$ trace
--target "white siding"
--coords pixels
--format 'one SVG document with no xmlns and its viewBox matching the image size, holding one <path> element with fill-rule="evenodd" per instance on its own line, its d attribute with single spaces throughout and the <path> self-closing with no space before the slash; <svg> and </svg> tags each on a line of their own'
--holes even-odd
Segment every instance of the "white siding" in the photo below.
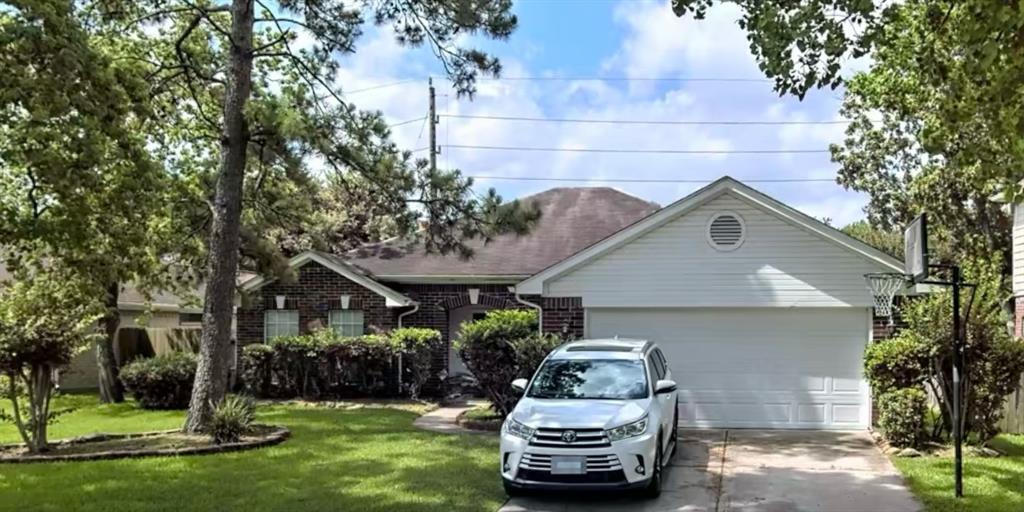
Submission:
<svg viewBox="0 0 1024 512">
<path fill-rule="evenodd" d="M 548 282 L 546 296 L 581 296 L 586 307 L 749 307 L 753 306 L 808 307 L 869 306 L 872 302 L 862 274 L 887 270 L 882 265 L 779 218 L 734 195 L 726 193 L 701 206 L 590 262 Z M 705 236 L 706 224 L 714 213 L 730 210 L 742 216 L 747 231 L 742 247 L 729 252 L 718 251 L 709 245 Z"/>
<path fill-rule="evenodd" d="M 1019 296 L 1024 295 L 1024 205 L 1018 204 L 1013 206 L 1012 256 L 1013 286 L 1013 292 L 1015 296 Z"/>
<path fill-rule="evenodd" d="M 676 309 L 592 308 L 587 310 L 587 336 L 596 338 L 618 336 L 656 341 L 665 355 L 679 390 L 679 419 L 682 426 L 709 427 L 863 429 L 868 426 L 870 411 L 869 387 L 862 375 L 862 353 L 870 338 L 868 308 L 804 308 L 782 309 L 756 308 L 680 308 Z"/>
</svg>

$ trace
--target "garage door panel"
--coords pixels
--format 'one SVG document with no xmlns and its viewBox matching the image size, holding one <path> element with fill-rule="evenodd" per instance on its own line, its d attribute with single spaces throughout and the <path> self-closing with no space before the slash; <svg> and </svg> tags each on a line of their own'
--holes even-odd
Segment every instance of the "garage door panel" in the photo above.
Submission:
<svg viewBox="0 0 1024 512">
<path fill-rule="evenodd" d="M 861 373 L 861 360 L 868 327 L 867 310 L 843 308 L 674 309 L 620 309 L 592 308 L 587 311 L 589 337 L 635 337 L 655 341 L 662 347 L 679 388 L 680 421 L 683 426 L 712 427 L 865 429 L 868 421 L 868 391 Z"/>
</svg>

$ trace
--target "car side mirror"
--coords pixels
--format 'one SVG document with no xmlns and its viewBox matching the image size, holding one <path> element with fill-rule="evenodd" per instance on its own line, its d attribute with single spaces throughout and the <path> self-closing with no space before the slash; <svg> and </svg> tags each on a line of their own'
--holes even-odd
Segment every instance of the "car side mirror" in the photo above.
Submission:
<svg viewBox="0 0 1024 512">
<path fill-rule="evenodd" d="M 675 381 L 669 380 L 657 380 L 655 387 L 655 394 L 665 394 L 673 392 L 677 390 L 677 385 Z"/>
<path fill-rule="evenodd" d="M 513 389 L 519 393 L 524 393 L 526 389 L 527 383 L 528 385 L 528 380 L 524 378 L 520 378 L 512 381 L 511 386 Z"/>
</svg>

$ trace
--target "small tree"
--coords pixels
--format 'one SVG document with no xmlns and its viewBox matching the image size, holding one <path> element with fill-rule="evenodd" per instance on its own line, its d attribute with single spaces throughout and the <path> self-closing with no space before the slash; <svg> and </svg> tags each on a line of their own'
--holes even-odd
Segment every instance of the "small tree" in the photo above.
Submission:
<svg viewBox="0 0 1024 512">
<path fill-rule="evenodd" d="M 99 295 L 76 279 L 55 272 L 21 277 L 0 292 L 0 371 L 5 377 L 6 388 L 3 392 L 11 404 L 11 413 L 0 409 L 0 419 L 14 423 L 30 452 L 36 453 L 47 450 L 47 426 L 68 410 L 51 411 L 51 399 L 54 389 L 53 377 L 56 371 L 67 365 L 75 354 L 87 347 L 93 337 L 97 336 L 96 323 L 103 315 L 103 305 L 96 299 Z"/>
</svg>

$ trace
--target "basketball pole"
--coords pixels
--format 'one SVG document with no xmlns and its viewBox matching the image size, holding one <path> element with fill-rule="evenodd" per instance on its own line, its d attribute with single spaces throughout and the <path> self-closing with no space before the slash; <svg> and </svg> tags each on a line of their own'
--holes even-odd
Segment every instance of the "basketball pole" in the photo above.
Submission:
<svg viewBox="0 0 1024 512">
<path fill-rule="evenodd" d="M 960 402 L 961 394 L 961 374 L 963 367 L 963 342 L 961 328 L 960 309 L 961 270 L 958 265 L 951 265 L 952 280 L 953 338 L 953 367 L 952 372 L 953 394 L 952 403 L 953 415 L 955 497 L 959 498 L 963 497 L 962 476 L 962 433 L 961 406 Z"/>
<path fill-rule="evenodd" d="M 956 498 L 963 498 L 963 490 L 962 426 L 961 409 L 961 380 L 963 373 L 963 356 L 964 342 L 961 324 L 960 307 L 960 297 L 961 289 L 965 286 L 974 286 L 963 282 L 961 268 L 957 265 L 929 265 L 930 268 L 943 269 L 950 271 L 950 281 L 922 281 L 923 284 L 950 286 L 952 294 L 952 310 L 953 315 L 952 324 L 953 333 L 952 382 L 952 432 L 954 444 L 954 492 Z"/>
</svg>

